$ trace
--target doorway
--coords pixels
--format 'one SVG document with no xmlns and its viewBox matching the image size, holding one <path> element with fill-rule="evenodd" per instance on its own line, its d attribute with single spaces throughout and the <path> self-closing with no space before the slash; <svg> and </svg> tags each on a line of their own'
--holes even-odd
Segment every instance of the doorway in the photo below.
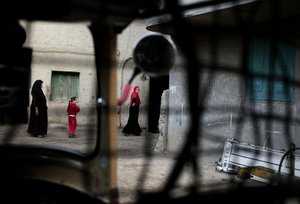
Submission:
<svg viewBox="0 0 300 204">
<path fill-rule="evenodd" d="M 163 91 L 169 88 L 169 75 L 163 75 L 165 76 L 155 77 L 150 77 L 149 89 L 149 93 L 148 112 L 148 132 L 155 133 L 159 133 L 159 129 L 158 126 L 160 114 L 161 98 Z"/>
</svg>

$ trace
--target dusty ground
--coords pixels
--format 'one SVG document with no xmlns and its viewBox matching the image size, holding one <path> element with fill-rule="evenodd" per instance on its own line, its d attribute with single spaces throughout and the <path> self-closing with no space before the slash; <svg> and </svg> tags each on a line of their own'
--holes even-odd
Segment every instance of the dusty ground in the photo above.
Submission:
<svg viewBox="0 0 300 204">
<path fill-rule="evenodd" d="M 159 135 L 157 134 L 151 134 L 144 130 L 141 136 L 122 136 L 121 131 L 119 129 L 118 144 L 119 149 L 117 162 L 118 168 L 118 183 L 121 203 L 131 203 L 135 202 L 137 198 L 136 195 L 137 189 L 142 192 L 147 191 L 158 191 L 162 189 L 169 176 L 174 164 L 176 161 L 176 155 L 169 153 L 159 153 L 152 151 L 158 139 Z M 29 137 L 26 133 L 27 125 L 18 126 L 12 129 L 5 130 L 1 126 L 0 133 L 7 136 L 1 142 L 14 143 L 40 144 L 55 145 L 64 148 L 70 148 L 78 151 L 85 152 L 92 148 L 95 140 L 95 135 L 92 131 L 87 138 L 86 127 L 78 127 L 77 132 L 78 138 L 68 138 L 67 130 L 65 126 L 57 124 L 50 124 L 49 126 L 48 135 L 44 138 L 37 138 Z M 222 184 L 230 183 L 231 175 L 215 171 L 215 161 L 218 159 L 215 155 L 201 160 L 200 164 L 201 168 L 201 173 L 197 179 L 204 185 L 217 184 Z M 176 184 L 183 186 L 185 186 L 195 180 L 190 171 L 186 170 L 182 175 Z M 152 158 L 146 156 L 146 153 L 151 154 Z M 151 150 L 147 152 L 146 150 Z"/>
<path fill-rule="evenodd" d="M 118 179 L 119 177 L 120 197 L 121 203 L 132 203 L 137 199 L 136 194 L 137 190 L 149 192 L 161 190 L 166 182 L 176 161 L 176 155 L 169 153 L 158 153 L 153 151 L 149 151 L 152 156 L 151 159 L 147 159 L 145 150 L 153 150 L 159 136 L 158 134 L 151 134 L 144 130 L 141 137 L 132 136 L 126 137 L 120 133 L 119 140 Z M 236 178 L 228 174 L 215 171 L 215 162 L 218 158 L 208 156 L 200 161 L 201 171 L 198 180 L 203 185 L 213 187 L 214 185 L 229 184 Z M 189 170 L 186 170 L 177 182 L 179 186 L 187 186 L 192 183 L 195 179 Z"/>
</svg>

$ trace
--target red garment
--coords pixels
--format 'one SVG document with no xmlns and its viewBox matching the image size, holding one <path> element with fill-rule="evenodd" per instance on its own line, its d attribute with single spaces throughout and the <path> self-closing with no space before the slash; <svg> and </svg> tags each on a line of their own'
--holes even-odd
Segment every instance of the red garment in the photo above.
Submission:
<svg viewBox="0 0 300 204">
<path fill-rule="evenodd" d="M 70 102 L 70 103 L 67 110 L 68 116 L 69 132 L 70 135 L 74 135 L 75 133 L 75 131 L 77 126 L 77 122 L 76 115 L 80 110 L 79 106 L 74 102 Z"/>
<path fill-rule="evenodd" d="M 70 102 L 70 103 L 67 110 L 68 115 L 75 115 L 76 117 L 76 115 L 80 110 L 79 106 L 74 102 Z"/>
<path fill-rule="evenodd" d="M 131 95 L 130 103 L 130 107 L 132 107 L 134 103 L 135 103 L 139 105 L 140 103 L 140 99 L 139 95 L 136 91 L 136 89 L 140 88 L 137 86 L 135 86 Z"/>
</svg>

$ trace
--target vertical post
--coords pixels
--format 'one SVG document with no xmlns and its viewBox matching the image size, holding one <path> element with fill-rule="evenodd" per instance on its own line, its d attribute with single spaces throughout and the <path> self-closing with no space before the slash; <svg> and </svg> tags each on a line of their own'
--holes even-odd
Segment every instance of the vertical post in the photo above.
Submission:
<svg viewBox="0 0 300 204">
<path fill-rule="evenodd" d="M 113 26 L 101 24 L 93 23 L 90 27 L 94 42 L 95 58 L 97 72 L 97 83 L 98 121 L 98 134 L 100 134 L 100 141 L 98 141 L 98 159 L 101 161 L 97 161 L 96 165 L 101 165 L 101 171 L 98 175 L 98 178 L 101 183 L 100 186 L 100 190 L 103 191 L 103 188 L 109 192 L 111 203 L 119 203 L 118 197 L 117 178 L 117 115 L 116 108 L 117 104 L 116 93 L 116 50 L 117 34 Z"/>
<path fill-rule="evenodd" d="M 293 151 L 291 151 L 289 156 L 290 168 L 290 174 L 288 174 L 292 177 L 294 176 L 295 172 L 295 157 L 294 152 L 295 152 L 294 150 L 296 146 L 294 143 L 292 143 L 290 145 L 290 149 Z"/>
</svg>

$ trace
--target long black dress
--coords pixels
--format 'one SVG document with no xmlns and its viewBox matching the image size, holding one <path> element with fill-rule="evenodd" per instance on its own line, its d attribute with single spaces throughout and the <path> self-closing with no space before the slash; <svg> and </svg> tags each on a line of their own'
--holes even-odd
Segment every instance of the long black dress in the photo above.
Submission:
<svg viewBox="0 0 300 204">
<path fill-rule="evenodd" d="M 140 137 L 142 130 L 140 127 L 138 122 L 139 112 L 140 99 L 138 93 L 135 91 L 140 87 L 136 86 L 135 86 L 132 95 L 131 93 L 131 98 L 129 111 L 129 115 L 127 123 L 124 127 L 122 131 L 124 134 L 125 132 L 125 136 L 128 134 L 132 134 Z"/>
<path fill-rule="evenodd" d="M 46 98 L 42 90 L 42 85 L 43 81 L 41 80 L 37 80 L 33 85 L 31 93 L 32 97 L 32 100 L 30 108 L 30 115 L 28 127 L 27 131 L 30 135 L 35 137 L 40 136 L 44 136 L 47 134 L 48 126 L 48 121 L 47 104 Z M 38 114 L 36 113 L 36 109 L 38 109 Z"/>
<path fill-rule="evenodd" d="M 122 132 L 126 134 L 132 134 L 138 136 L 140 136 L 140 134 L 142 131 L 140 127 L 138 122 L 139 112 L 139 106 L 137 103 L 137 105 L 130 107 L 129 112 L 129 116 L 127 124 L 124 127 Z"/>
</svg>

